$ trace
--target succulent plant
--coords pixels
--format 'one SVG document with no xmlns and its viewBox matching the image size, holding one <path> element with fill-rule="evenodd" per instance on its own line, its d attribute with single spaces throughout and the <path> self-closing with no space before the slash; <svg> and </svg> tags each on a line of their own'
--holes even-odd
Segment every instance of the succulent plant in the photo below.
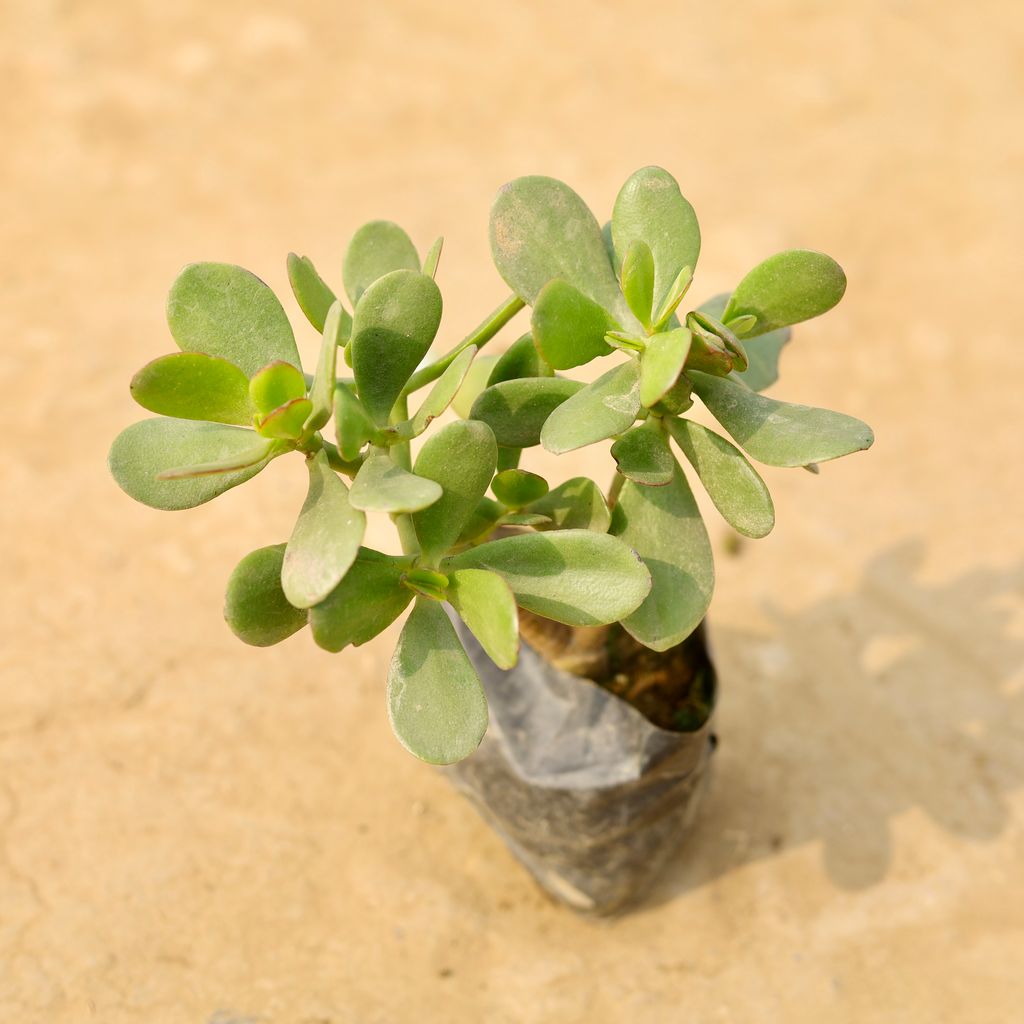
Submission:
<svg viewBox="0 0 1024 1024">
<path fill-rule="evenodd" d="M 444 605 L 459 617 L 498 666 L 512 668 L 519 646 L 519 608 L 576 627 L 618 623 L 641 644 L 660 652 L 685 640 L 706 614 L 715 580 L 711 545 L 678 453 L 734 530 L 763 538 L 775 523 L 771 495 L 745 455 L 771 466 L 808 467 L 870 446 L 872 431 L 852 416 L 766 398 L 792 324 L 825 313 L 841 299 L 846 283 L 842 269 L 828 256 L 805 249 L 778 253 L 751 270 L 733 291 L 682 313 L 700 250 L 699 222 L 671 174 L 649 166 L 628 178 L 604 230 L 576 192 L 550 177 L 521 177 L 502 188 L 493 206 L 490 235 L 495 266 L 513 294 L 444 357 L 426 361 L 442 320 L 442 297 L 435 280 L 442 240 L 422 260 L 400 226 L 375 220 L 356 232 L 344 257 L 343 277 L 351 314 L 306 257 L 288 256 L 288 275 L 297 303 L 322 340 L 316 371 L 304 375 L 289 319 L 270 287 L 240 267 L 210 263 L 187 266 L 172 286 L 166 314 L 179 351 L 144 365 L 130 384 L 133 399 L 155 415 L 124 430 L 112 444 L 109 465 L 121 489 L 144 504 L 168 511 L 195 507 L 252 478 L 284 454 L 300 453 L 308 467 L 308 490 L 289 539 L 246 554 L 228 580 L 225 614 L 233 633 L 250 645 L 271 646 L 309 625 L 315 643 L 332 652 L 369 642 L 411 606 L 387 674 L 387 701 L 394 732 L 411 753 L 432 763 L 451 763 L 472 753 L 488 726 L 485 694 Z M 618 468 L 607 497 L 592 479 L 576 475 L 555 486 L 519 466 L 523 450 L 540 445 L 557 455 L 608 442 Z M 402 553 L 379 552 L 363 545 L 367 514 L 386 513 L 395 523 Z M 525 306 L 532 306 L 530 330 L 498 357 L 476 355 Z M 610 367 L 588 384 L 562 373 L 606 357 Z M 686 416 L 697 398 L 733 440 Z M 458 417 L 434 423 L 453 404 Z M 411 412 L 410 398 L 430 386 Z"/>
</svg>

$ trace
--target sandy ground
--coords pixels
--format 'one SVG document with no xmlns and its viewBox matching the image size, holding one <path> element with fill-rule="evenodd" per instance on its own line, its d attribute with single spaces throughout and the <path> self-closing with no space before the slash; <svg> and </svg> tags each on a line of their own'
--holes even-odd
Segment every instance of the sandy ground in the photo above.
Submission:
<svg viewBox="0 0 1024 1024">
<path fill-rule="evenodd" d="M 1024 995 L 1024 638 L 1019 317 L 1024 16 L 1016 2 L 930 0 L 687 4 L 491 4 L 6 0 L 0 14 L 0 290 L 4 584 L 0 594 L 0 1021 L 381 1024 L 385 1022 L 1005 1022 L 1018 1019 Z M 698 835 L 637 914 L 609 922 L 586 921 L 547 903 L 466 803 L 389 737 L 382 686 L 391 637 L 340 658 L 318 652 L 304 635 L 266 653 L 238 645 L 219 618 L 223 581 L 249 548 L 284 539 L 303 494 L 301 465 L 282 466 L 212 505 L 173 517 L 134 506 L 107 477 L 103 460 L 112 435 L 135 417 L 126 382 L 141 363 L 171 348 L 162 313 L 165 290 L 182 264 L 199 258 L 241 262 L 285 292 L 284 253 L 305 251 L 336 279 L 344 240 L 366 218 L 387 215 L 405 224 L 422 248 L 444 232 L 445 345 L 505 294 L 487 258 L 486 213 L 496 186 L 523 172 L 556 174 L 605 211 L 627 173 L 651 161 L 673 169 L 700 214 L 706 237 L 697 291 L 720 291 L 765 254 L 793 244 L 823 248 L 841 259 L 852 283 L 841 309 L 798 334 L 776 395 L 852 411 L 876 426 L 876 449 L 810 474 L 768 470 L 780 521 L 773 536 L 721 561 L 712 630 L 723 682 L 717 780 Z M 726 530 L 709 517 L 720 552 Z"/>
</svg>

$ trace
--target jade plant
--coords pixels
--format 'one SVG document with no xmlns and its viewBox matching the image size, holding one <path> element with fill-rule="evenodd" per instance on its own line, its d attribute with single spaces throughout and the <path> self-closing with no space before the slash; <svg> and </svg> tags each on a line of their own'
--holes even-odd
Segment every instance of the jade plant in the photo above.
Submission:
<svg viewBox="0 0 1024 1024">
<path fill-rule="evenodd" d="M 160 510 L 195 508 L 257 475 L 280 457 L 295 453 L 306 461 L 309 487 L 289 539 L 246 554 L 228 580 L 225 614 L 233 633 L 250 645 L 272 646 L 307 626 L 317 644 L 333 653 L 374 639 L 410 607 L 387 673 L 387 703 L 393 730 L 410 752 L 431 763 L 452 763 L 474 751 L 489 720 L 483 688 L 451 621 L 457 615 L 496 665 L 510 670 L 518 659 L 520 609 L 576 628 L 616 623 L 647 648 L 663 652 L 684 640 L 702 621 L 711 599 L 714 575 L 711 544 L 688 481 L 698 479 L 723 517 L 740 534 L 760 539 L 774 527 L 773 500 L 747 457 L 771 466 L 805 468 L 870 446 L 871 429 L 851 416 L 765 397 L 792 325 L 828 311 L 845 293 L 845 273 L 829 256 L 802 248 L 773 255 L 749 272 L 732 291 L 689 309 L 685 304 L 702 244 L 697 218 L 670 173 L 647 166 L 624 183 L 604 230 L 575 191 L 551 177 L 521 177 L 502 188 L 492 208 L 490 235 L 494 263 L 513 294 L 440 358 L 427 359 L 442 320 L 442 297 L 436 281 L 441 239 L 421 258 L 406 233 L 392 222 L 374 221 L 357 230 L 344 255 L 342 277 L 350 311 L 305 256 L 288 255 L 288 276 L 297 304 L 322 341 L 313 374 L 303 373 L 290 321 L 272 289 L 246 270 L 217 262 L 188 265 L 171 287 L 166 316 L 178 351 L 147 363 L 130 382 L 133 399 L 156 416 L 130 426 L 113 442 L 109 462 L 116 481 L 132 498 Z M 618 468 L 607 494 L 587 476 L 573 476 L 556 485 L 519 466 L 523 451 L 539 445 L 559 455 L 607 443 Z M 367 515 L 386 514 L 395 524 L 400 551 L 382 552 L 363 545 Z M 478 353 L 527 305 L 531 329 L 497 357 Z M 589 384 L 565 374 L 596 359 L 609 363 Z M 690 417 L 697 398 L 733 440 Z"/>
</svg>

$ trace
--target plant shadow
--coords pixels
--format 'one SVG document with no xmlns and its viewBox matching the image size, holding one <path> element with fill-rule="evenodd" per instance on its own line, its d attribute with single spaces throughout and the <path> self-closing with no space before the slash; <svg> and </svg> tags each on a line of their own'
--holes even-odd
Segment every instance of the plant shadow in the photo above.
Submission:
<svg viewBox="0 0 1024 1024">
<path fill-rule="evenodd" d="M 770 610 L 774 625 L 770 636 L 711 624 L 711 637 L 724 689 L 718 711 L 719 746 L 710 792 L 694 829 L 643 905 L 659 904 L 747 864 L 811 841 L 822 843 L 824 870 L 837 888 L 857 891 L 884 879 L 892 857 L 892 819 L 917 809 L 953 836 L 970 841 L 988 841 L 1000 835 L 1010 816 L 1005 794 L 1024 783 L 1024 677 L 1024 636 L 1019 625 L 1024 595 L 1024 562 L 1008 567 L 974 569 L 936 586 L 916 581 L 925 549 L 914 540 L 886 551 L 867 565 L 858 586 L 795 613 Z"/>
</svg>

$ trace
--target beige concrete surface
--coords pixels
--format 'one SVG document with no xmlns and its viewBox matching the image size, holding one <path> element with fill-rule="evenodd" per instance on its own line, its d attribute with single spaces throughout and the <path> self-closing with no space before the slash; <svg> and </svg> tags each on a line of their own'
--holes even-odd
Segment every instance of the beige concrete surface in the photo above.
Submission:
<svg viewBox="0 0 1024 1024">
<path fill-rule="evenodd" d="M 726 1022 L 1013 1022 L 1024 1013 L 1024 674 L 1021 281 L 1024 21 L 1020 3 L 895 0 L 680 3 L 493 3 L 6 0 L 0 7 L 0 343 L 3 584 L 0 605 L 0 1022 L 243 1024 Z M 238 645 L 220 620 L 222 583 L 244 551 L 285 538 L 302 497 L 302 467 L 284 464 L 208 507 L 172 516 L 133 505 L 108 478 L 103 462 L 112 435 L 136 416 L 126 383 L 139 364 L 170 349 L 162 300 L 181 264 L 201 258 L 243 263 L 285 293 L 284 253 L 305 251 L 336 280 L 344 241 L 365 218 L 399 219 L 423 249 L 444 232 L 445 345 L 505 293 L 487 258 L 486 215 L 495 188 L 522 172 L 560 175 L 603 212 L 628 172 L 652 161 L 672 169 L 698 210 L 706 236 L 696 292 L 720 291 L 766 254 L 791 244 L 825 248 L 847 267 L 851 288 L 838 311 L 798 332 L 776 395 L 855 412 L 877 428 L 875 450 L 809 473 L 766 471 L 779 510 L 776 533 L 721 562 L 711 630 L 723 681 L 717 778 L 698 835 L 637 914 L 609 922 L 584 921 L 546 902 L 466 803 L 390 739 L 382 693 L 390 636 L 353 654 L 328 657 L 302 635 L 269 652 Z M 578 461 L 543 465 L 568 477 Z M 708 515 L 720 553 L 726 530 Z"/>
</svg>

